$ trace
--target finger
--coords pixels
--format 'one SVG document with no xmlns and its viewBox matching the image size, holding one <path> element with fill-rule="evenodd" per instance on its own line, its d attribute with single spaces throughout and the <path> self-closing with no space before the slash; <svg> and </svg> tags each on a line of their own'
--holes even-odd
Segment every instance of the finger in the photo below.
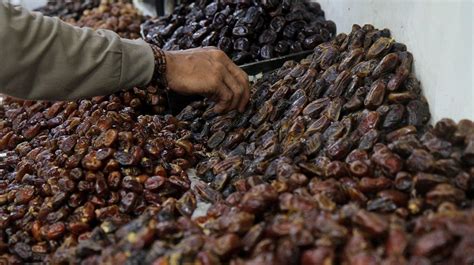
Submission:
<svg viewBox="0 0 474 265">
<path fill-rule="evenodd" d="M 234 64 L 230 64 L 232 65 L 227 65 L 227 68 L 230 73 L 237 79 L 241 86 L 245 88 L 245 89 L 249 89 L 249 78 L 247 74 L 244 71 Z"/>
<path fill-rule="evenodd" d="M 230 75 L 229 75 L 225 77 L 225 82 L 227 86 L 232 92 L 233 95 L 230 103 L 227 107 L 225 111 L 229 111 L 232 110 L 237 109 L 240 103 L 240 101 L 243 95 L 243 89 L 237 85 L 237 83 L 234 78 Z"/>
<path fill-rule="evenodd" d="M 244 94 L 244 90 L 240 85 L 239 83 L 233 75 L 229 73 L 225 73 L 224 80 L 227 86 L 232 90 L 233 94 L 232 102 L 228 110 L 232 110 L 238 108 L 239 105 L 242 98 Z"/>
<path fill-rule="evenodd" d="M 214 108 L 214 112 L 220 113 L 228 109 L 232 103 L 233 97 L 233 93 L 231 89 L 225 84 L 223 80 L 214 89 L 214 98 L 216 98 L 216 104 Z"/>
<path fill-rule="evenodd" d="M 245 108 L 249 101 L 250 97 L 250 89 L 246 89 L 248 88 L 244 89 L 244 94 L 239 104 L 238 109 L 239 107 L 239 112 L 241 112 L 241 113 L 245 111 Z"/>
<path fill-rule="evenodd" d="M 245 107 L 249 100 L 250 96 L 250 84 L 248 78 L 248 76 L 244 71 L 237 67 L 235 67 L 233 71 L 236 76 L 237 74 L 237 79 L 239 80 L 239 84 L 242 86 L 243 90 L 244 93 L 239 105 L 239 109 L 242 113 L 244 111 Z"/>
<path fill-rule="evenodd" d="M 233 95 L 232 98 L 232 102 L 227 106 L 226 111 L 236 108 L 240 106 L 240 100 L 244 94 L 243 87 L 240 83 L 239 78 L 235 77 L 238 76 L 228 70 L 230 64 L 231 67 L 233 64 L 229 58 L 223 51 L 219 50 L 214 50 L 212 53 L 212 58 L 216 66 L 217 71 L 217 75 L 222 77 L 223 80 L 227 87 L 231 90 Z M 236 74 L 237 72 L 234 70 Z"/>
<path fill-rule="evenodd" d="M 236 79 L 240 88 L 242 89 L 242 96 L 239 100 L 238 109 L 241 113 L 245 110 L 246 103 L 247 104 L 250 97 L 250 88 L 247 74 L 242 70 L 238 67 L 233 64 L 227 65 L 228 69 Z"/>
<path fill-rule="evenodd" d="M 245 89 L 249 89 L 248 75 L 239 67 L 235 64 L 233 62 L 230 58 L 226 56 L 223 60 L 223 63 L 231 74 L 234 75 L 235 79 L 236 77 L 240 83 L 240 85 L 244 87 Z"/>
</svg>

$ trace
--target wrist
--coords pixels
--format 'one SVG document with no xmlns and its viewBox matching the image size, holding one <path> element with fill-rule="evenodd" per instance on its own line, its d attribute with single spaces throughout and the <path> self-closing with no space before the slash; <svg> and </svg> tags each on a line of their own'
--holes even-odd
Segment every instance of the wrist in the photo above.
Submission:
<svg viewBox="0 0 474 265">
<path fill-rule="evenodd" d="M 154 70 L 152 80 L 155 81 L 164 88 L 168 88 L 168 83 L 166 74 L 167 68 L 167 58 L 164 51 L 160 48 L 153 44 L 149 44 L 152 49 L 154 57 Z"/>
</svg>

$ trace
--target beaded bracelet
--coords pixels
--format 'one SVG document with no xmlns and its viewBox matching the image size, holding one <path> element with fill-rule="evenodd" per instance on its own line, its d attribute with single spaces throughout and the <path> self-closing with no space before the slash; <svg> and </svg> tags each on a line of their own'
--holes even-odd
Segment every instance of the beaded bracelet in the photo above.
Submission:
<svg viewBox="0 0 474 265">
<path fill-rule="evenodd" d="M 165 88 L 169 87 L 167 81 L 166 76 L 166 57 L 163 50 L 161 49 L 157 46 L 153 44 L 150 44 L 151 47 L 154 55 L 155 65 L 154 67 L 153 80 L 157 82 Z"/>
</svg>

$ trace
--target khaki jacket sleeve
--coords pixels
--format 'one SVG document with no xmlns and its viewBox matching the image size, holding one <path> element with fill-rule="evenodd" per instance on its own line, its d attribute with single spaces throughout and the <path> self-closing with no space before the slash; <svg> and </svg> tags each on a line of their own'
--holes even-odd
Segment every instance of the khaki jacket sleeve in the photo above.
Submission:
<svg viewBox="0 0 474 265">
<path fill-rule="evenodd" d="M 144 85 L 150 81 L 153 74 L 154 62 L 152 49 L 142 40 L 133 40 L 121 39 L 116 33 L 106 30 L 93 31 L 92 29 L 74 27 L 63 22 L 56 18 L 44 17 L 40 13 L 30 12 L 22 8 L 14 7 L 4 0 L 0 0 L 0 93 L 27 99 L 50 100 L 68 100 L 110 94 L 121 89 Z"/>
</svg>

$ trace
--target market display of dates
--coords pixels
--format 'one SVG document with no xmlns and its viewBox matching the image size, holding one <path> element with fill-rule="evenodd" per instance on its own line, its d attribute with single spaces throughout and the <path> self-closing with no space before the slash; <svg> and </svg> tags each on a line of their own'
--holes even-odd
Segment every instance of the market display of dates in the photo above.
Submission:
<svg viewBox="0 0 474 265">
<path fill-rule="evenodd" d="M 159 46 L 166 50 L 174 50 L 205 46 L 215 46 L 227 53 L 232 60 L 238 64 L 259 60 L 271 58 L 314 48 L 319 44 L 331 39 L 336 34 L 336 25 L 331 21 L 324 20 L 324 13 L 318 3 L 313 2 L 284 0 L 280 1 L 255 1 L 251 0 L 237 1 L 208 1 L 185 2 L 176 8 L 174 12 L 170 15 L 153 20 L 146 21 L 143 25 L 143 35 L 146 40 Z"/>
<path fill-rule="evenodd" d="M 420 84 L 412 72 L 413 56 L 406 47 L 392 38 L 388 29 L 377 29 L 370 25 L 354 25 L 350 33 L 333 36 L 334 32 L 328 29 L 331 40 L 318 41 L 311 55 L 299 62 L 288 61 L 280 69 L 266 74 L 252 84 L 251 99 L 244 114 L 233 111 L 219 115 L 212 111 L 213 103 L 206 100 L 191 103 L 176 116 L 164 115 L 166 104 L 164 92 L 156 87 L 137 88 L 107 96 L 68 102 L 23 101 L 6 97 L 0 106 L 0 260 L 13 264 L 40 262 L 51 264 L 277 264 L 474 264 L 474 121 L 442 119 L 431 125 L 429 107 L 422 93 Z M 141 20 L 129 4 L 104 2 L 97 9 L 86 11 L 80 21 L 89 27 L 114 29 L 130 39 L 138 34 L 137 21 Z M 216 14 L 232 8 L 252 12 L 249 2 L 227 3 L 207 2 L 178 7 L 178 11 L 190 19 L 178 25 L 192 25 L 204 10 Z M 301 3 L 269 1 L 258 6 L 259 12 L 299 10 Z M 316 32 L 329 25 L 322 20 L 312 25 Z M 173 16 L 143 24 L 148 26 L 173 20 Z M 297 35 L 306 31 L 306 27 L 295 29 Z M 250 44 L 260 45 L 258 40 L 249 38 Z"/>
<path fill-rule="evenodd" d="M 139 38 L 140 26 L 144 18 L 139 13 L 139 12 L 132 4 L 122 0 L 117 2 L 111 1 L 103 1 L 98 7 L 91 10 L 85 10 L 81 18 L 76 21 L 70 22 L 73 24 L 80 27 L 89 27 L 95 29 L 104 29 L 111 30 L 119 34 L 121 38 L 135 39 Z"/>
<path fill-rule="evenodd" d="M 56 16 L 62 19 L 67 21 L 72 20 L 76 20 L 80 18 L 85 10 L 89 10 L 98 6 L 99 6 L 102 0 L 48 0 L 47 4 L 34 10 L 42 13 L 47 16 Z"/>
</svg>

